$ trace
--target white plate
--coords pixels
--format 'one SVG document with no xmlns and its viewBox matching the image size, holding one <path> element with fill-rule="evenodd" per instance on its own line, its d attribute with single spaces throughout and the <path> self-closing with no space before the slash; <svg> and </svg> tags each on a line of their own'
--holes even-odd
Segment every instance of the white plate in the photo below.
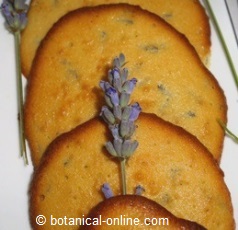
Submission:
<svg viewBox="0 0 238 230">
<path fill-rule="evenodd" d="M 31 165 L 25 167 L 22 160 L 19 156 L 18 129 L 17 118 L 16 87 L 14 52 L 14 43 L 13 36 L 6 31 L 3 25 L 4 20 L 0 15 L 0 107 L 0 230 L 30 230 L 28 210 L 28 188 L 33 169 Z M 229 109 L 228 114 L 228 127 L 238 134 L 238 89 L 236 87 L 219 40 L 212 25 L 212 45 L 211 70 L 218 80 L 226 95 Z M 221 165 L 225 175 L 225 180 L 231 193 L 234 210 L 235 219 L 238 224 L 238 186 L 237 182 L 238 162 L 238 144 L 235 144 L 230 138 L 226 137 Z M 225 5 L 223 0 L 210 1 L 211 2 L 226 40 L 229 49 L 238 71 L 238 51 L 232 31 Z M 24 79 L 24 86 L 26 82 Z"/>
</svg>

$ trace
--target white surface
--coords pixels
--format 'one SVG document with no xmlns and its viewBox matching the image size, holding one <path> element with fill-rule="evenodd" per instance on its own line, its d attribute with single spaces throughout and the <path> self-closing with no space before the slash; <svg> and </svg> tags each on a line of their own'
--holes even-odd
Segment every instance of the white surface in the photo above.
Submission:
<svg viewBox="0 0 238 230">
<path fill-rule="evenodd" d="M 236 33 L 236 37 L 237 43 L 238 45 L 238 0 L 225 0 L 226 3 L 228 8 L 228 11 L 230 15 L 232 22 L 233 20 L 234 32 Z"/>
<path fill-rule="evenodd" d="M 212 25 L 212 47 L 211 68 L 211 72 L 215 75 L 224 91 L 227 99 L 228 109 L 228 127 L 238 136 L 238 87 L 236 87 L 235 83 L 224 54 L 223 50 Z M 229 189 L 231 193 L 232 200 L 234 209 L 234 216 L 238 227 L 238 186 L 237 182 L 238 166 L 238 143 L 235 144 L 230 138 L 226 138 L 224 144 L 223 155 L 221 163 L 221 168 L 223 169 L 225 176 L 225 180 Z M 226 9 L 225 4 L 223 0 L 211 0 L 210 2 L 214 11 L 229 50 L 236 68 L 236 72 L 238 73 L 238 51 L 235 39 Z"/>
<path fill-rule="evenodd" d="M 18 129 L 17 122 L 15 71 L 13 36 L 6 31 L 3 25 L 3 19 L 0 15 L 0 136 L 0 196 L 0 230 L 30 230 L 28 210 L 28 189 L 30 180 L 32 173 L 32 165 L 25 167 L 22 160 L 19 156 Z M 228 114 L 228 127 L 238 135 L 238 89 L 236 87 L 220 43 L 212 26 L 212 47 L 211 70 L 218 80 L 226 95 L 229 109 Z M 238 187 L 237 183 L 238 167 L 238 145 L 226 136 L 221 166 L 225 174 L 225 180 L 231 193 L 235 213 L 234 214 L 236 222 L 238 223 Z M 223 0 L 212 0 L 211 3 L 223 32 L 238 72 L 238 52 L 237 48 Z"/>
</svg>

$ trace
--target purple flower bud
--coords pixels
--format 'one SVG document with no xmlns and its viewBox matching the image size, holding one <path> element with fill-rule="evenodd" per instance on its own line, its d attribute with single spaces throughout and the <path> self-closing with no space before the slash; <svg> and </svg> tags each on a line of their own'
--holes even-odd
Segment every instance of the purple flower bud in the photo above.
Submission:
<svg viewBox="0 0 238 230">
<path fill-rule="evenodd" d="M 13 12 L 13 8 L 11 4 L 6 1 L 2 1 L 4 2 L 2 3 L 0 8 L 4 16 L 4 17 L 8 17 L 12 14 L 10 13 Z"/>
<path fill-rule="evenodd" d="M 125 140 L 122 145 L 121 154 L 124 158 L 130 157 L 134 152 L 138 146 L 138 142 L 136 140 L 132 141 L 130 140 Z"/>
<path fill-rule="evenodd" d="M 132 106 L 127 105 L 129 106 L 125 106 L 123 109 L 122 116 L 122 120 L 128 120 L 131 113 L 132 108 L 130 107 Z"/>
<path fill-rule="evenodd" d="M 108 183 L 104 183 L 102 187 L 102 191 L 106 199 L 110 198 L 114 196 L 109 184 Z"/>
<path fill-rule="evenodd" d="M 110 125 L 109 127 L 113 136 L 114 139 L 120 139 L 119 130 L 119 129 L 118 125 Z"/>
<path fill-rule="evenodd" d="M 135 130 L 135 126 L 133 121 L 123 120 L 122 119 L 120 126 L 120 134 L 123 138 L 127 138 L 127 139 L 131 137 Z"/>
<path fill-rule="evenodd" d="M 111 86 L 108 82 L 104 81 L 100 81 L 99 85 L 104 92 L 108 91 L 106 90 L 109 89 Z"/>
<path fill-rule="evenodd" d="M 120 68 L 121 67 L 120 60 L 117 56 L 113 61 L 113 67 L 118 68 Z"/>
<path fill-rule="evenodd" d="M 139 104 L 137 103 L 134 104 L 129 106 L 124 107 L 122 114 L 122 120 L 130 121 L 134 122 L 138 117 L 140 112 L 141 112 L 141 108 Z"/>
<path fill-rule="evenodd" d="M 107 89 L 106 92 L 106 97 L 107 95 L 110 99 L 112 105 L 114 106 L 118 106 L 119 104 L 119 98 L 118 93 L 116 89 L 112 87 L 111 87 Z"/>
<path fill-rule="evenodd" d="M 141 107 L 140 107 L 139 103 L 134 103 L 136 104 L 131 105 L 132 110 L 131 111 L 129 118 L 130 121 L 135 121 L 138 117 L 141 111 Z"/>
<path fill-rule="evenodd" d="M 120 57 L 116 57 L 113 62 L 114 67 L 119 68 L 121 68 L 123 66 L 125 62 L 125 58 L 124 54 L 121 53 L 119 56 Z"/>
<path fill-rule="evenodd" d="M 120 70 L 117 68 L 113 68 L 115 69 L 109 70 L 109 73 L 111 74 L 113 81 L 115 79 L 119 79 L 120 77 Z"/>
<path fill-rule="evenodd" d="M 135 87 L 137 82 L 137 79 L 136 78 L 132 78 L 132 79 L 126 81 L 123 85 L 122 90 L 129 94 L 131 94 Z"/>
<path fill-rule="evenodd" d="M 128 75 L 128 70 L 129 69 L 125 68 L 123 70 L 122 68 L 121 75 L 121 79 L 122 85 L 126 82 Z"/>
<path fill-rule="evenodd" d="M 24 29 L 27 23 L 27 17 L 26 13 L 27 5 L 24 4 L 25 6 L 23 7 L 23 2 L 20 0 L 14 2 L 9 0 L 4 0 L 0 8 L 2 12 L 2 13 L 6 20 L 6 24 L 9 30 L 12 32 L 20 31 Z"/>
<path fill-rule="evenodd" d="M 118 156 L 122 156 L 122 146 L 123 140 L 119 138 L 120 139 L 114 139 L 113 144 L 115 151 L 116 149 L 117 155 Z"/>
<path fill-rule="evenodd" d="M 118 155 L 112 143 L 111 142 L 107 142 L 105 146 L 107 150 L 112 156 L 117 157 Z"/>
<path fill-rule="evenodd" d="M 26 27 L 27 23 L 27 17 L 26 13 L 21 13 L 19 16 L 20 26 L 20 30 L 22 30 Z"/>
<path fill-rule="evenodd" d="M 108 76 L 109 76 L 109 80 L 113 87 L 119 91 L 120 93 L 121 91 L 122 85 L 120 73 L 120 70 L 116 68 L 115 68 L 111 70 L 110 69 Z"/>
<path fill-rule="evenodd" d="M 120 134 L 123 138 L 128 134 L 129 130 L 128 121 L 126 120 L 122 120 L 120 126 Z"/>
<path fill-rule="evenodd" d="M 122 108 L 128 105 L 128 104 L 130 100 L 130 94 L 126 93 L 128 92 L 123 91 L 121 94 L 120 99 L 120 105 Z"/>
<path fill-rule="evenodd" d="M 101 110 L 100 116 L 102 116 L 105 122 L 109 124 L 114 124 L 116 120 L 113 114 L 109 109 L 107 106 L 103 106 Z"/>
<path fill-rule="evenodd" d="M 113 109 L 113 113 L 116 118 L 120 120 L 121 118 L 122 112 L 121 107 L 119 104 L 118 106 L 114 106 Z"/>
<path fill-rule="evenodd" d="M 135 194 L 138 195 L 142 195 L 143 192 L 145 192 L 145 190 L 141 185 L 137 185 L 136 188 Z"/>
<path fill-rule="evenodd" d="M 120 53 L 119 58 L 121 66 L 125 63 L 125 57 L 123 53 Z"/>
<path fill-rule="evenodd" d="M 15 0 L 14 3 L 14 8 L 18 11 L 24 11 L 25 9 L 25 12 L 28 8 L 27 4 L 25 4 L 26 0 Z"/>
<path fill-rule="evenodd" d="M 116 90 L 111 86 L 109 82 L 104 81 L 100 81 L 99 85 L 104 92 L 105 93 L 105 97 L 106 103 L 107 103 L 109 107 L 113 108 L 114 105 L 111 99 L 111 96 L 108 95 L 108 93 L 113 95 L 113 91 L 115 95 Z"/>
</svg>

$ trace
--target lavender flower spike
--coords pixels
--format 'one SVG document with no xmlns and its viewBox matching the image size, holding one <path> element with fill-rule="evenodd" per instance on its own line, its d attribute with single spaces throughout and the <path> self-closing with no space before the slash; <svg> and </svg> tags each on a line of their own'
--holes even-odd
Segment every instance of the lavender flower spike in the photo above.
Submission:
<svg viewBox="0 0 238 230">
<path fill-rule="evenodd" d="M 138 117 L 141 109 L 138 103 L 132 105 L 128 105 L 130 100 L 130 96 L 136 84 L 137 80 L 134 78 L 127 80 L 128 75 L 128 71 L 126 68 L 122 69 L 122 67 L 125 63 L 125 56 L 120 53 L 119 57 L 115 58 L 113 62 L 113 69 L 108 71 L 108 76 L 109 82 L 103 81 L 100 82 L 100 86 L 104 92 L 104 95 L 107 105 L 111 108 L 103 107 L 101 113 L 108 124 L 111 131 L 113 138 L 113 142 L 106 142 L 106 149 L 112 156 L 116 157 L 120 160 L 121 170 L 122 186 L 123 194 L 126 194 L 126 175 L 125 168 L 126 160 L 134 153 L 139 143 L 135 140 L 130 140 L 134 132 L 136 127 L 134 122 Z"/>
</svg>

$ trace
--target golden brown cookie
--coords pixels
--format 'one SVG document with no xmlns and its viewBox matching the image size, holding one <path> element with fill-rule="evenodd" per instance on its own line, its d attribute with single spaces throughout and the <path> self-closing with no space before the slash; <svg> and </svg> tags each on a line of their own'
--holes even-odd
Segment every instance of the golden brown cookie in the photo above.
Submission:
<svg viewBox="0 0 238 230">
<path fill-rule="evenodd" d="M 96 205 L 86 218 L 88 222 L 81 226 L 80 230 L 104 230 L 108 229 L 119 230 L 124 229 L 128 230 L 139 229 L 156 229 L 160 230 L 162 229 L 173 230 L 177 229 L 190 230 L 205 230 L 205 228 L 198 224 L 184 219 L 178 218 L 157 203 L 143 196 L 131 195 L 120 195 L 105 200 Z"/>
<path fill-rule="evenodd" d="M 26 133 L 32 153 L 33 163 L 37 165 L 48 144 L 57 136 L 98 115 L 104 102 L 102 91 L 99 87 L 99 81 L 106 78 L 107 72 L 111 65 L 113 58 L 121 52 L 125 54 L 130 76 L 138 79 L 137 86 L 132 96 L 132 101 L 138 101 L 144 112 L 154 113 L 163 118 L 184 128 L 196 136 L 214 155 L 216 159 L 220 159 L 224 136 L 224 132 L 216 120 L 219 119 L 226 123 L 226 101 L 222 90 L 213 76 L 202 63 L 194 49 L 183 35 L 157 16 L 147 11 L 142 10 L 138 7 L 124 4 L 116 4 L 80 9 L 70 13 L 57 22 L 48 34 L 38 50 L 32 69 L 27 92 L 25 111 Z"/>
<path fill-rule="evenodd" d="M 62 16 L 72 10 L 82 7 L 89 6 L 93 6 L 101 4 L 122 3 L 128 3 L 134 5 L 138 5 L 147 10 L 160 16 L 182 33 L 185 34 L 196 49 L 203 61 L 206 63 L 210 53 L 210 29 L 207 15 L 198 0 L 152 0 L 148 1 L 140 0 L 99 0 L 95 1 L 89 0 L 66 0 L 62 1 L 46 0 L 32 0 L 31 3 L 28 15 L 28 23 L 27 27 L 22 34 L 21 46 L 23 75 L 28 76 L 36 50 L 40 43 L 52 26 Z"/>
<path fill-rule="evenodd" d="M 137 150 L 126 163 L 127 189 L 127 194 L 134 194 L 135 186 L 140 185 L 145 189 L 144 196 L 157 202 L 178 217 L 196 222 L 210 230 L 234 230 L 233 214 L 230 195 L 224 181 L 222 172 L 212 156 L 204 146 L 193 136 L 181 128 L 173 125 L 159 118 L 155 115 L 141 113 L 136 123 L 137 127 L 134 137 L 139 143 Z M 50 145 L 39 167 L 35 172 L 32 183 L 30 194 L 31 221 L 34 230 L 42 230 L 61 229 L 62 226 L 50 226 L 50 217 L 59 218 L 77 218 L 86 217 L 91 209 L 105 198 L 100 190 L 104 183 L 109 183 L 115 196 L 121 194 L 121 186 L 119 161 L 113 158 L 106 150 L 104 146 L 107 141 L 111 139 L 111 134 L 105 124 L 100 118 L 95 118 L 60 136 Z M 38 226 L 35 221 L 37 215 L 44 215 L 48 221 L 44 226 Z M 77 226 L 64 225 L 64 230 L 77 229 Z"/>
</svg>

